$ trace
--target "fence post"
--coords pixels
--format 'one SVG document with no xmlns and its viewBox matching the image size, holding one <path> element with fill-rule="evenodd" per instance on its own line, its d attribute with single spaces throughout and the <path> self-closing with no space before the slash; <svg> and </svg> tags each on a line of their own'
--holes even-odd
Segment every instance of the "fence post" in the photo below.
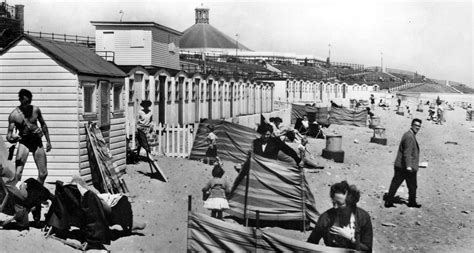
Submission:
<svg viewBox="0 0 474 253">
<path fill-rule="evenodd" d="M 181 137 L 182 129 L 178 123 L 177 130 L 177 142 L 176 149 L 177 147 L 176 155 L 177 157 L 181 157 L 181 142 L 182 144 Z"/>
</svg>

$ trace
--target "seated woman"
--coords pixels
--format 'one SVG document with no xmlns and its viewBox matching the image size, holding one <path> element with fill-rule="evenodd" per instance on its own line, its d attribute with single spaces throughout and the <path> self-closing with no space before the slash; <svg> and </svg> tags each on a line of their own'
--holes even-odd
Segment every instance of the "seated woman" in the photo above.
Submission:
<svg viewBox="0 0 474 253">
<path fill-rule="evenodd" d="M 350 185 L 345 181 L 331 185 L 330 191 L 330 195 L 334 207 L 322 214 L 319 218 L 308 240 L 311 243 L 318 244 L 322 238 L 326 246 L 343 248 L 371 252 L 373 240 L 373 231 L 370 216 L 366 211 L 356 206 L 360 198 L 360 192 L 354 185 Z"/>
</svg>

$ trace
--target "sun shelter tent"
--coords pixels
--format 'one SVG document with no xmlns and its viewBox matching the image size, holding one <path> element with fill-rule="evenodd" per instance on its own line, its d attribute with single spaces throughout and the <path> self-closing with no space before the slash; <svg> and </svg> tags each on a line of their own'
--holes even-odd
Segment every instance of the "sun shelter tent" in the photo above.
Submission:
<svg viewBox="0 0 474 253">
<path fill-rule="evenodd" d="M 214 133 L 217 137 L 217 155 L 223 160 L 239 163 L 246 162 L 248 151 L 252 149 L 252 141 L 260 136 L 257 132 L 250 128 L 233 123 L 222 120 L 205 120 L 199 124 L 199 125 L 190 155 L 190 159 L 204 159 L 208 148 L 207 137 L 210 132 L 208 128 L 211 124 L 214 128 Z"/>
<path fill-rule="evenodd" d="M 233 224 L 223 221 L 195 212 L 188 212 L 188 239 L 187 248 L 188 252 L 331 252 L 335 253 L 350 252 L 355 252 L 355 250 L 329 247 L 305 242 L 265 231 L 258 228 L 243 227 L 237 224 Z"/>
<path fill-rule="evenodd" d="M 291 119 L 291 124 L 295 124 L 297 120 L 303 118 L 303 116 L 307 116 L 309 121 L 312 122 L 316 121 L 317 123 L 323 125 L 327 125 L 329 124 L 328 119 L 328 108 L 326 107 L 318 107 L 306 105 L 298 104 L 292 104 Z"/>
<path fill-rule="evenodd" d="M 235 181 L 228 199 L 230 208 L 226 212 L 243 221 L 256 219 L 256 211 L 260 211 L 260 221 L 263 226 L 280 226 L 298 229 L 310 223 L 316 223 L 319 214 L 315 207 L 315 200 L 312 194 L 305 178 L 304 171 L 293 164 L 266 158 L 253 154 L 249 154 L 248 159 L 237 177 Z"/>
<path fill-rule="evenodd" d="M 329 114 L 329 123 L 331 124 L 346 125 L 350 125 L 362 127 L 367 125 L 367 122 L 368 114 L 367 110 L 363 109 L 356 110 L 347 108 L 340 108 L 332 106 L 330 111 Z"/>
</svg>

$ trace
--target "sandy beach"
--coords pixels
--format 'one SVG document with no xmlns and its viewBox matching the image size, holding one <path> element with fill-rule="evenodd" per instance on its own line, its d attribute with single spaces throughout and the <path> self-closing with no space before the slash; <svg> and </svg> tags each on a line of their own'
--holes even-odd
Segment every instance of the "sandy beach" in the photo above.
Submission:
<svg viewBox="0 0 474 253">
<path fill-rule="evenodd" d="M 385 110 L 376 107 L 375 114 L 381 118 L 382 125 L 386 128 L 387 147 L 369 142 L 374 131 L 366 127 L 333 125 L 324 130 L 326 134 L 335 133 L 344 135 L 342 147 L 345 152 L 345 163 L 337 163 L 321 158 L 321 151 L 325 146 L 325 140 L 310 139 L 309 147 L 317 162 L 324 166 L 324 170 L 306 170 L 306 176 L 316 200 L 316 208 L 321 213 L 330 208 L 329 187 L 333 183 L 345 180 L 358 186 L 362 194 L 359 206 L 369 212 L 372 218 L 374 234 L 374 252 L 468 252 L 474 248 L 474 194 L 473 137 L 474 133 L 470 131 L 474 124 L 465 120 L 466 111 L 459 107 L 452 111 L 447 111 L 447 122 L 443 125 L 438 125 L 426 120 L 428 107 L 424 107 L 424 113 L 413 111 L 413 116 L 423 119 L 422 127 L 417 136 L 421 151 L 420 160 L 428 162 L 428 168 L 420 168 L 418 175 L 418 202 L 424 205 L 419 209 L 413 209 L 401 204 L 389 209 L 383 207 L 382 196 L 388 189 L 393 173 L 393 164 L 400 139 L 403 133 L 409 129 L 411 118 L 395 114 L 395 109 Z M 124 178 L 130 190 L 135 220 L 148 222 L 146 229 L 137 234 L 117 239 L 106 247 L 113 252 L 184 252 L 186 248 L 187 224 L 187 203 L 188 195 L 193 195 L 193 210 L 207 214 L 211 213 L 202 207 L 201 189 L 211 176 L 211 167 L 196 161 L 164 157 L 157 157 L 158 162 L 169 180 L 167 184 L 148 176 L 149 168 L 145 162 L 127 166 L 127 174 Z M 74 252 L 72 248 L 52 239 L 45 239 L 42 230 L 32 228 L 28 231 L 0 230 L 0 237 L 2 252 Z M 277 228 L 263 228 L 277 233 L 305 241 L 311 233 Z M 232 183 L 237 174 L 231 162 L 225 162 L 226 178 Z M 405 199 L 409 196 L 404 183 L 396 194 Z M 54 190 L 53 185 L 48 185 L 49 189 Z M 6 219 L 2 214 L 0 220 Z"/>
</svg>

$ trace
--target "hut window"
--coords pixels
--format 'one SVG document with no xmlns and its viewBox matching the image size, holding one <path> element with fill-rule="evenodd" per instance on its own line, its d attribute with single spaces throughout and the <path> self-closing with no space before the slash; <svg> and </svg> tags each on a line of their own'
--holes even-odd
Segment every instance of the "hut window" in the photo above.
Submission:
<svg viewBox="0 0 474 253">
<path fill-rule="evenodd" d="M 201 101 L 205 98 L 204 95 L 205 89 L 204 91 L 205 86 L 204 88 L 204 83 L 201 83 L 201 88 L 200 86 L 201 90 L 201 96 L 200 97 Z"/>
<path fill-rule="evenodd" d="M 133 48 L 143 48 L 145 44 L 144 42 L 145 38 L 144 37 L 144 32 L 146 31 L 140 30 L 134 30 L 130 31 L 130 47 Z"/>
<path fill-rule="evenodd" d="M 178 102 L 180 99 L 180 82 L 176 82 L 175 85 L 175 102 Z"/>
<path fill-rule="evenodd" d="M 119 83 L 117 83 L 113 85 L 113 105 L 114 111 L 119 111 L 123 110 L 122 103 L 122 95 L 123 85 Z"/>
<path fill-rule="evenodd" d="M 190 86 L 189 82 L 186 82 L 185 97 L 186 101 L 190 100 L 189 99 L 189 92 Z"/>
<path fill-rule="evenodd" d="M 212 83 L 212 81 L 208 81 L 207 85 L 206 94 L 206 98 L 209 99 L 210 99 L 210 91 Z"/>
<path fill-rule="evenodd" d="M 84 83 L 83 86 L 83 91 L 84 113 L 95 113 L 96 111 L 96 84 L 94 83 Z"/>
<path fill-rule="evenodd" d="M 167 94 L 167 98 L 168 102 L 171 102 L 172 98 L 172 82 L 170 81 L 168 81 Z"/>
<path fill-rule="evenodd" d="M 192 99 L 193 103 L 197 98 L 197 94 L 198 95 L 197 91 L 199 87 L 199 82 L 195 83 L 197 82 L 193 82 L 192 91 Z"/>
<path fill-rule="evenodd" d="M 160 84 L 158 80 L 156 80 L 155 83 L 155 92 L 154 99 L 157 103 L 159 100 L 160 88 Z"/>
<path fill-rule="evenodd" d="M 222 82 L 219 86 L 219 98 L 221 101 L 222 97 L 222 91 L 223 87 Z"/>
<path fill-rule="evenodd" d="M 129 102 L 133 102 L 134 90 L 134 79 L 130 79 L 129 82 Z"/>
<path fill-rule="evenodd" d="M 145 100 L 149 100 L 150 98 L 150 84 L 149 79 L 146 79 L 145 82 Z"/>
</svg>

